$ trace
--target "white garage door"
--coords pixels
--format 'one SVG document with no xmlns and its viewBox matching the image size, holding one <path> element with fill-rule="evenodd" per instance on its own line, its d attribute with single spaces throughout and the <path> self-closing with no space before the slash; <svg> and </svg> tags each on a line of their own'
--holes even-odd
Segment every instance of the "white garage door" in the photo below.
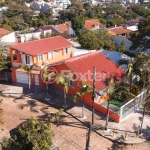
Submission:
<svg viewBox="0 0 150 150">
<path fill-rule="evenodd" d="M 17 83 L 23 83 L 28 84 L 28 77 L 27 73 L 21 72 L 16 72 L 16 75 Z"/>
<path fill-rule="evenodd" d="M 39 76 L 35 74 L 34 78 L 35 76 L 35 85 L 39 85 Z"/>
</svg>

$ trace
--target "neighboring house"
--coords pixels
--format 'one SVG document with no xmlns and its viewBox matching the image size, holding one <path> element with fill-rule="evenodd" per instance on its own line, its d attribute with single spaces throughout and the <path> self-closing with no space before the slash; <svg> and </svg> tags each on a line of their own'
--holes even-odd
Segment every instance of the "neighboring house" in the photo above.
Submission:
<svg viewBox="0 0 150 150">
<path fill-rule="evenodd" d="M 53 37 L 43 39 L 23 43 L 15 44 L 10 45 L 10 54 L 12 65 L 12 69 L 11 67 L 12 72 L 12 76 L 13 82 L 22 83 L 28 84 L 28 76 L 25 71 L 22 70 L 18 67 L 22 64 L 31 65 L 35 64 L 37 65 L 33 67 L 33 77 L 31 77 L 31 84 L 33 85 L 37 85 L 44 86 L 44 84 L 41 78 L 41 71 L 45 64 L 49 64 L 54 63 L 58 61 L 72 57 L 72 44 L 65 39 L 61 36 L 57 36 Z"/>
<path fill-rule="evenodd" d="M 122 36 L 126 37 L 130 35 L 128 34 L 132 32 L 133 31 L 126 28 L 128 27 L 118 26 L 120 27 L 116 27 L 110 28 L 108 30 L 108 34 L 113 35 Z"/>
<path fill-rule="evenodd" d="M 51 66 L 58 70 L 56 71 L 64 76 L 65 74 L 66 73 L 71 71 L 74 75 L 74 78 L 69 80 L 69 93 L 70 95 L 74 95 L 77 91 L 79 91 L 81 84 L 81 80 L 86 80 L 87 83 L 91 85 L 93 84 L 93 68 L 95 65 L 96 69 L 96 88 L 95 90 L 99 93 L 97 98 L 95 99 L 95 103 L 94 105 L 95 109 L 99 111 L 104 114 L 106 114 L 106 111 L 107 109 L 101 106 L 101 103 L 104 102 L 101 96 L 105 94 L 107 89 L 108 81 L 111 77 L 114 77 L 115 81 L 123 80 L 122 79 L 125 74 L 125 71 L 120 67 L 119 67 L 112 61 L 105 56 L 105 55 L 98 51 L 99 52 L 95 52 L 88 54 L 86 54 L 74 57 L 71 58 L 60 62 L 53 65 Z M 91 97 L 93 96 L 90 94 L 85 94 L 85 103 L 91 106 L 92 102 Z M 111 111 L 110 112 L 110 117 L 119 122 L 120 119 L 118 115 Z M 64 88 L 60 85 L 54 84 L 58 87 L 62 89 Z M 113 117 L 114 115 L 114 119 Z"/>
<path fill-rule="evenodd" d="M 29 7 L 31 7 L 36 11 L 46 12 L 50 10 L 49 9 L 54 7 L 57 8 L 55 7 L 59 8 L 57 7 L 64 9 L 68 7 L 70 4 L 71 6 L 71 1 L 69 0 L 51 0 L 48 2 L 43 1 L 45 0 L 34 0 L 30 3 L 24 3 Z"/>
<path fill-rule="evenodd" d="M 3 28 L 0 28 L 0 42 L 14 43 L 16 42 L 15 33 L 12 31 L 7 30 Z"/>
<path fill-rule="evenodd" d="M 115 51 L 101 50 L 99 51 L 102 53 L 108 58 L 115 63 L 118 64 L 119 60 L 123 59 L 124 60 L 129 60 L 132 58 L 122 53 Z M 121 68 L 125 71 L 127 71 L 127 65 L 120 65 Z"/>
<path fill-rule="evenodd" d="M 61 34 L 62 34 L 66 36 L 68 34 L 70 36 L 75 36 L 75 33 L 73 29 L 72 28 L 71 21 L 68 21 L 63 24 L 57 25 L 56 24 L 55 29 L 57 29 L 60 33 Z M 98 19 L 93 19 L 95 20 L 86 20 L 84 25 L 84 29 L 89 30 L 95 30 L 99 29 L 100 25 L 100 23 Z"/>
<path fill-rule="evenodd" d="M 99 25 L 100 23 L 98 19 L 93 19 L 95 20 L 86 20 L 84 26 L 85 29 L 90 30 L 95 30 L 99 29 Z"/>
<path fill-rule="evenodd" d="M 126 47 L 126 51 L 130 51 L 130 47 L 132 46 L 132 42 L 128 39 L 126 37 L 118 36 L 111 36 L 111 38 L 114 42 L 115 40 L 116 46 L 118 49 L 120 46 L 122 41 L 124 41 L 125 47 Z"/>
<path fill-rule="evenodd" d="M 44 26 L 37 28 L 39 29 L 37 29 L 32 32 L 51 32 L 51 34 L 59 34 L 59 32 L 53 28 L 53 25 L 46 25 L 48 26 Z"/>
<path fill-rule="evenodd" d="M 24 33 L 16 33 L 16 38 L 17 38 L 19 43 L 27 42 L 28 41 L 37 40 L 43 38 L 48 36 L 46 35 L 51 36 L 52 33 L 51 30 L 47 30 L 43 31 L 42 30 L 38 32 L 37 32 L 22 34 Z"/>
<path fill-rule="evenodd" d="M 64 24 L 53 25 L 52 28 L 53 26 L 53 30 L 54 28 L 58 33 L 59 31 L 59 34 L 65 37 L 69 35 L 69 29 L 68 25 L 64 23 Z"/>
</svg>

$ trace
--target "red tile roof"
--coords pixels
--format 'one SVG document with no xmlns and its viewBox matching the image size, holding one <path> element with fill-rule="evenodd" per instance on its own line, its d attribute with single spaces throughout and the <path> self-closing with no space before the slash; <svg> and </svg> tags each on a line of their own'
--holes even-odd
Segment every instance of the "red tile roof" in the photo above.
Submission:
<svg viewBox="0 0 150 150">
<path fill-rule="evenodd" d="M 96 89 L 97 91 L 101 90 L 107 86 L 108 82 L 107 80 L 112 76 L 117 80 L 120 80 L 125 75 L 125 71 L 121 68 L 119 67 L 113 62 L 104 55 L 102 53 L 98 52 L 93 52 L 95 53 L 92 53 L 76 57 L 72 58 L 69 59 L 64 61 L 64 62 L 74 73 L 79 74 L 80 77 L 84 79 L 90 84 L 94 83 L 93 82 L 93 67 L 96 66 L 97 78 L 96 85 Z M 88 73 L 90 74 L 87 74 Z"/>
<path fill-rule="evenodd" d="M 99 23 L 100 23 L 98 19 L 94 19 L 96 20 L 86 20 L 84 26 L 86 29 L 90 29 L 94 28 L 94 27 L 99 25 Z"/>
<path fill-rule="evenodd" d="M 12 31 L 7 30 L 3 28 L 0 28 L 0 38 L 12 32 Z"/>
<path fill-rule="evenodd" d="M 55 26 L 57 26 L 57 28 L 58 28 L 62 31 L 64 32 L 69 30 L 68 25 L 66 24 L 60 24 Z"/>
<path fill-rule="evenodd" d="M 65 47 L 69 47 L 73 45 L 72 44 L 64 38 L 61 36 L 56 36 L 54 37 L 46 38 L 44 39 L 31 41 L 23 43 L 15 44 L 10 45 L 10 47 L 11 47 L 18 50 L 22 51 L 30 55 L 35 55 L 50 51 L 57 50 Z"/>
<path fill-rule="evenodd" d="M 86 20 L 84 26 L 86 29 L 90 29 L 94 28 L 94 27 L 99 25 L 100 23 L 98 19 L 93 19 L 95 20 Z M 69 26 L 71 26 L 71 21 L 67 21 L 66 24 Z"/>
<path fill-rule="evenodd" d="M 112 28 L 107 31 L 110 31 L 116 33 L 118 35 L 125 34 L 126 33 L 133 32 L 131 30 L 127 29 L 124 27 L 121 26 L 119 27 Z"/>
</svg>

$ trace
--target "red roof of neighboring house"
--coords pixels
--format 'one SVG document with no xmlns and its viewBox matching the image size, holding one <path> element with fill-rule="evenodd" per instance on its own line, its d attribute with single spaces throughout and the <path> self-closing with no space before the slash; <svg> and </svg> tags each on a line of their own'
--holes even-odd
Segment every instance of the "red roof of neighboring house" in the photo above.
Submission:
<svg viewBox="0 0 150 150">
<path fill-rule="evenodd" d="M 122 18 L 123 17 L 117 14 L 116 14 L 111 15 L 118 18 Z"/>
<path fill-rule="evenodd" d="M 108 82 L 107 80 L 112 76 L 117 80 L 120 80 L 125 75 L 125 71 L 121 68 L 119 67 L 113 62 L 104 55 L 102 53 L 98 52 L 94 52 L 92 53 L 76 57 L 71 58 L 64 61 L 64 62 L 74 73 L 78 74 L 81 78 L 86 80 L 89 84 L 92 84 L 93 82 L 93 67 L 96 66 L 97 78 L 96 85 L 96 89 L 97 91 L 101 90 L 107 86 Z"/>
<path fill-rule="evenodd" d="M 62 31 L 64 32 L 69 30 L 68 26 L 66 25 L 68 24 L 60 24 L 55 26 L 57 26 L 57 28 L 58 28 Z"/>
<path fill-rule="evenodd" d="M 121 27 L 117 27 L 109 29 L 108 31 L 111 31 L 117 34 L 118 35 L 125 34 L 126 33 L 133 32 L 131 30 L 124 28 L 126 27 L 119 26 Z"/>
<path fill-rule="evenodd" d="M 22 51 L 30 55 L 35 55 L 50 51 L 57 50 L 65 47 L 69 47 L 73 45 L 72 44 L 64 38 L 61 36 L 53 36 L 55 37 L 46 38 L 44 39 L 31 41 L 23 43 L 15 44 L 10 45 L 10 47 L 11 47 L 18 50 Z"/>
<path fill-rule="evenodd" d="M 94 28 L 94 27 L 99 25 L 99 23 L 100 23 L 98 19 L 94 19 L 96 20 L 86 20 L 84 26 L 86 29 L 90 29 Z"/>
<path fill-rule="evenodd" d="M 3 28 L 0 28 L 0 38 L 12 32 L 12 31 L 7 30 Z"/>
<path fill-rule="evenodd" d="M 84 26 L 86 29 L 90 29 L 94 28 L 94 27 L 99 25 L 100 23 L 98 19 L 94 19 L 96 20 L 86 20 Z M 71 26 L 71 21 L 67 21 L 66 24 L 69 26 Z"/>
</svg>

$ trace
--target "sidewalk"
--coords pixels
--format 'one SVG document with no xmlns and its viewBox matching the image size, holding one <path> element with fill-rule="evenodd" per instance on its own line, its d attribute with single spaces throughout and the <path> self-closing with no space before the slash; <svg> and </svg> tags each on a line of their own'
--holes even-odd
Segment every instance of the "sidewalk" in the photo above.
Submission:
<svg viewBox="0 0 150 150">
<path fill-rule="evenodd" d="M 146 139 L 150 139 L 150 127 L 149 125 L 150 121 L 150 117 L 145 116 L 143 124 L 143 129 L 142 131 L 143 135 L 139 137 L 136 137 L 135 131 L 139 130 L 142 114 L 140 113 L 133 113 L 131 114 L 127 117 L 120 123 L 113 122 L 113 120 L 109 119 L 108 128 L 110 131 L 108 132 L 104 131 L 105 123 L 106 116 L 105 116 L 100 113 L 96 111 L 95 110 L 94 121 L 94 131 L 104 137 L 110 140 L 120 143 L 131 144 L 142 143 L 146 141 Z M 76 118 L 81 122 L 84 123 L 91 122 L 92 118 L 92 110 L 90 106 L 85 105 L 84 114 L 86 117 L 86 119 L 83 119 L 80 117 L 82 112 L 82 102 L 80 101 L 74 104 L 72 101 L 72 97 L 69 95 L 67 95 L 67 103 L 69 107 L 66 111 L 67 112 L 72 115 Z M 4 89 L 5 91 L 1 93 L 4 95 L 15 97 L 19 97 L 15 100 L 19 100 L 19 98 L 24 97 L 28 98 L 28 85 L 22 84 L 15 84 L 11 86 L 3 85 L 0 86 L 0 91 Z M 45 102 L 60 108 L 61 108 L 63 104 L 63 91 L 52 86 L 50 86 L 49 95 L 50 101 Z M 37 86 L 35 86 L 31 88 L 33 92 L 34 90 L 34 94 L 29 98 L 40 100 L 38 101 L 43 101 L 46 97 L 46 90 L 45 88 L 41 88 Z M 115 134 L 113 135 L 112 131 L 113 132 L 114 130 Z M 20 93 L 22 92 L 23 94 Z"/>
</svg>

